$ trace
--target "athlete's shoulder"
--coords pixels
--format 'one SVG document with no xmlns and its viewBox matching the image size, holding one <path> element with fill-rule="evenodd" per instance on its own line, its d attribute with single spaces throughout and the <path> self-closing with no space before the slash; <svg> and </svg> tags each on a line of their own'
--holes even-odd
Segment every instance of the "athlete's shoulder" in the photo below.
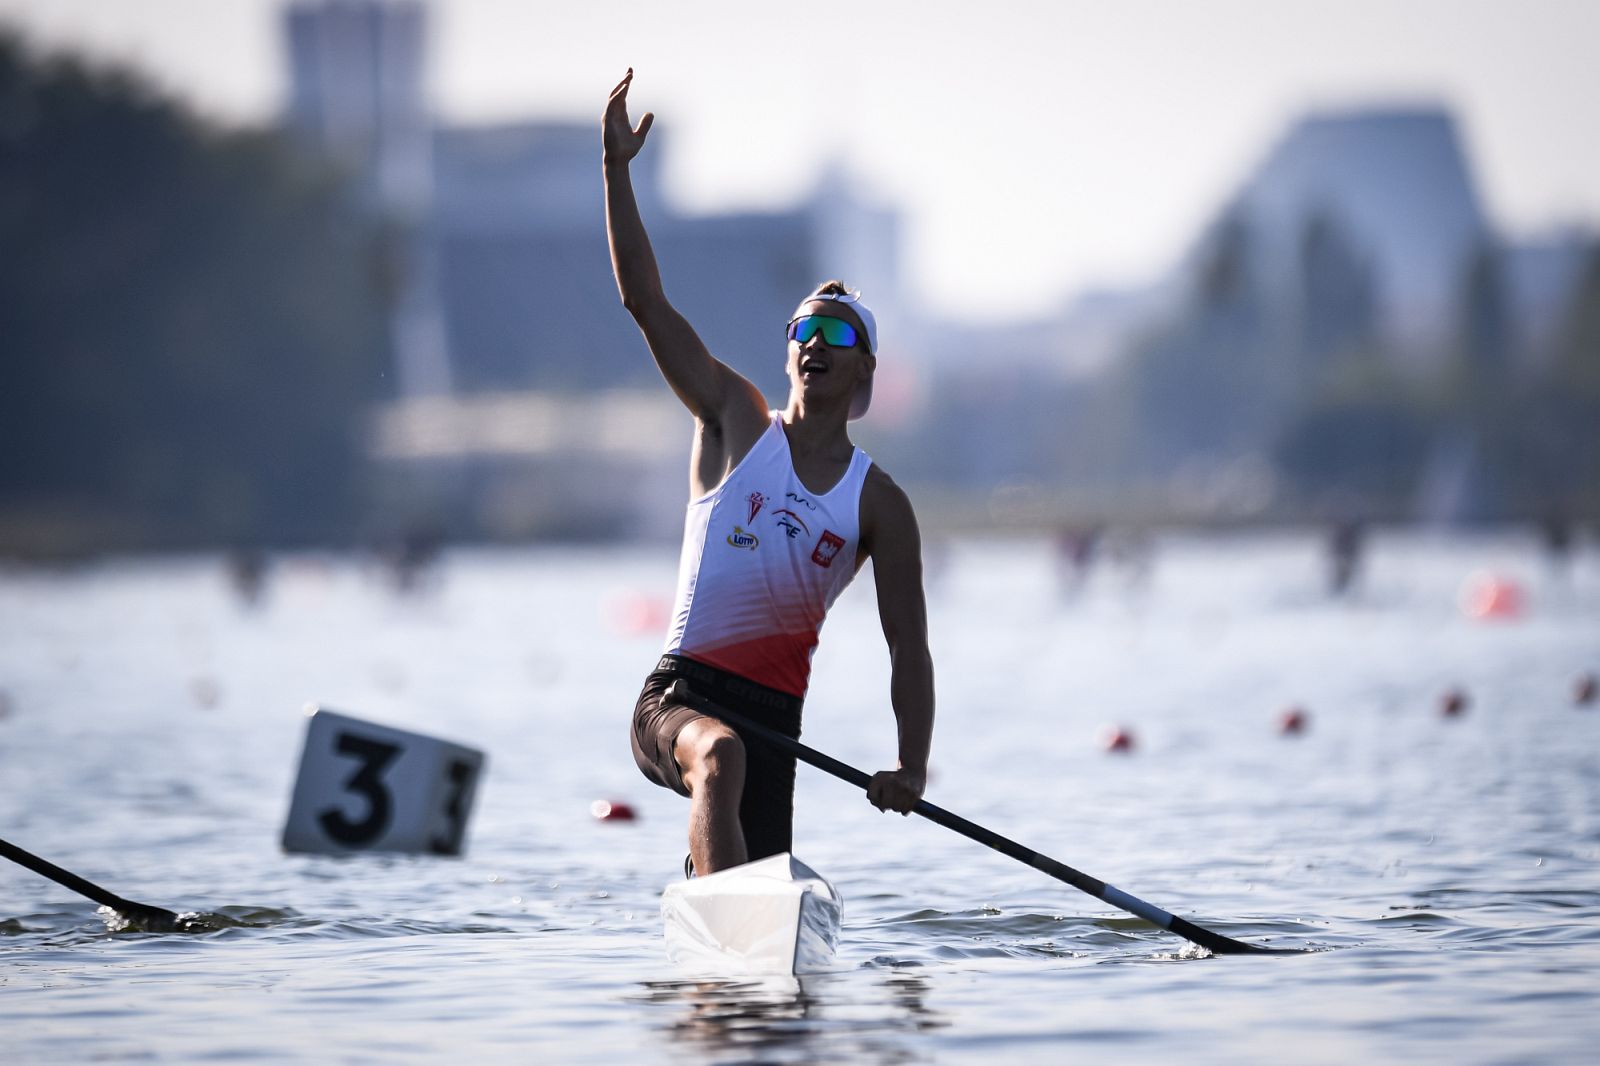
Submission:
<svg viewBox="0 0 1600 1066">
<path fill-rule="evenodd" d="M 872 461 L 864 475 L 862 490 L 864 496 L 869 493 L 875 496 L 897 496 L 909 499 L 893 477 L 876 461 Z"/>
<path fill-rule="evenodd" d="M 741 377 L 739 387 L 733 388 L 734 397 L 720 408 L 714 420 L 697 418 L 703 427 L 720 435 L 731 453 L 729 457 L 734 465 L 771 429 L 775 422 L 774 415 L 768 408 L 764 397 L 754 385 Z"/>
<path fill-rule="evenodd" d="M 865 475 L 861 496 L 861 515 L 863 540 L 868 544 L 885 534 L 902 534 L 915 531 L 917 524 L 914 509 L 909 496 L 883 467 L 874 463 Z"/>
</svg>

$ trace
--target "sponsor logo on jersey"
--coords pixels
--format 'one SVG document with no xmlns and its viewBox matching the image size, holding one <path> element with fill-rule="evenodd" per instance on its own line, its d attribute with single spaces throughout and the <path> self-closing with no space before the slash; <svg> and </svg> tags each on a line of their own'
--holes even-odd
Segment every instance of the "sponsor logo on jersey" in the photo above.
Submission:
<svg viewBox="0 0 1600 1066">
<path fill-rule="evenodd" d="M 801 517 L 794 511 L 784 508 L 773 512 L 778 525 L 783 529 L 790 540 L 796 539 L 802 532 L 809 536 L 809 528 Z"/>
<path fill-rule="evenodd" d="M 753 522 L 767 501 L 767 497 L 763 494 L 759 492 L 751 492 L 747 497 L 747 501 L 749 505 L 749 511 L 746 523 Z"/>
<path fill-rule="evenodd" d="M 727 543 L 736 548 L 750 551 L 754 551 L 759 544 L 759 539 L 755 534 L 745 531 L 741 526 L 735 526 L 733 532 L 727 536 Z"/>
<path fill-rule="evenodd" d="M 816 510 L 817 505 L 807 498 L 789 490 L 786 494 L 787 499 L 810 510 Z"/>
<path fill-rule="evenodd" d="M 816 564 L 825 568 L 831 567 L 831 563 L 840 550 L 845 546 L 845 540 L 833 532 L 825 530 L 819 539 L 811 556 L 811 561 Z"/>
</svg>

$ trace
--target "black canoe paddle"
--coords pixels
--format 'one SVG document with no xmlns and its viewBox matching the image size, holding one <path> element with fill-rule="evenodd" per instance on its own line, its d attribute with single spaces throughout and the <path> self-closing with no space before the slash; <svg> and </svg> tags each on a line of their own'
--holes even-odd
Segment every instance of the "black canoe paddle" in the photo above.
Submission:
<svg viewBox="0 0 1600 1066">
<path fill-rule="evenodd" d="M 1109 904 L 1147 920 L 1218 955 L 1237 954 L 1296 954 L 1292 949 L 1274 949 L 1239 941 L 1196 925 L 924 800 L 914 805 L 913 812 L 1043 872 Z M 685 705 L 720 720 L 744 733 L 776 746 L 811 765 L 865 790 L 870 782 L 870 775 L 821 753 L 792 738 L 750 720 L 692 692 L 681 678 L 668 688 L 665 699 Z"/>
<path fill-rule="evenodd" d="M 184 929 L 184 923 L 177 914 L 169 910 L 125 899 L 7 841 L 0 839 L 0 855 L 25 867 L 119 913 L 142 931 L 157 932 L 169 932 Z"/>
</svg>

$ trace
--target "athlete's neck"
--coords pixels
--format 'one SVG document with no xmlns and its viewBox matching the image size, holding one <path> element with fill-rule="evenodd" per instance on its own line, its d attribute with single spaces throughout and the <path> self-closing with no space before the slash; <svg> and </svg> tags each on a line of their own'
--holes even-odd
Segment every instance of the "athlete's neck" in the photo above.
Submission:
<svg viewBox="0 0 1600 1066">
<path fill-rule="evenodd" d="M 854 448 L 849 436 L 847 410 L 830 410 L 813 405 L 807 406 L 800 397 L 791 397 L 789 405 L 779 416 L 792 453 L 797 456 L 831 457 L 848 459 Z"/>
</svg>

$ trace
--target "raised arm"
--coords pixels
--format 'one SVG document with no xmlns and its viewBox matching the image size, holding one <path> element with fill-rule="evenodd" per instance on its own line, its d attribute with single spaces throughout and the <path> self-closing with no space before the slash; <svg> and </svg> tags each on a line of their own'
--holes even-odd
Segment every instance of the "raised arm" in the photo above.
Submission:
<svg viewBox="0 0 1600 1066">
<path fill-rule="evenodd" d="M 922 573 L 920 534 L 910 500 L 885 472 L 874 465 L 862 492 L 862 544 L 872 561 L 880 618 L 891 660 L 891 701 L 897 724 L 898 768 L 875 774 L 868 785 L 868 798 L 877 808 L 908 814 L 925 790 L 935 707 L 933 668 L 929 647 Z"/>
<path fill-rule="evenodd" d="M 751 383 L 712 356 L 693 328 L 666 298 L 657 263 L 637 206 L 628 165 L 644 145 L 654 114 L 644 114 L 636 129 L 629 122 L 626 97 L 634 74 L 631 69 L 612 92 L 603 119 L 603 162 L 608 242 L 621 300 L 638 325 L 664 378 L 692 414 L 704 423 L 719 424 L 727 420 L 732 407 L 737 418 L 751 412 L 759 420 L 765 419 L 765 402 Z"/>
</svg>

